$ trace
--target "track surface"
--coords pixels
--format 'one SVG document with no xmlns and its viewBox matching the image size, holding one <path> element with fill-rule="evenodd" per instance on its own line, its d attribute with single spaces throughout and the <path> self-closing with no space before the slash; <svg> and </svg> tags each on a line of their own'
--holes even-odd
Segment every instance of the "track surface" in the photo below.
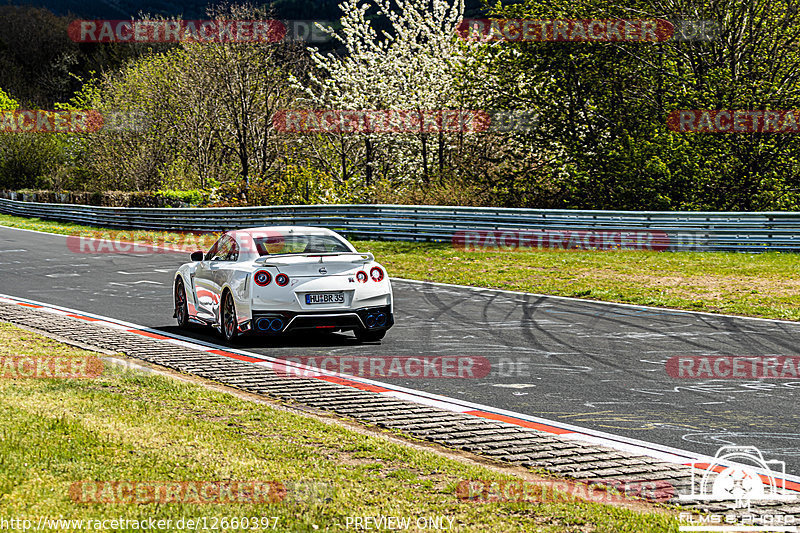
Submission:
<svg viewBox="0 0 800 533">
<path fill-rule="evenodd" d="M 678 380 L 666 375 L 664 364 L 670 357 L 682 355 L 800 356 L 800 324 L 732 318 L 547 297 L 423 284 L 394 280 L 397 324 L 380 344 L 358 345 L 349 335 L 291 338 L 284 340 L 250 339 L 240 345 L 243 349 L 273 356 L 484 356 L 492 363 L 492 373 L 482 379 L 402 379 L 385 381 L 407 387 L 713 456 L 719 445 L 757 445 L 768 459 L 785 460 L 787 474 L 800 474 L 800 418 L 796 404 L 800 387 L 800 380 Z M 203 329 L 179 331 L 172 317 L 171 284 L 173 270 L 188 258 L 181 254 L 87 254 L 70 252 L 63 236 L 0 228 L 0 292 L 112 317 L 206 341 L 220 342 L 213 332 Z"/>
</svg>

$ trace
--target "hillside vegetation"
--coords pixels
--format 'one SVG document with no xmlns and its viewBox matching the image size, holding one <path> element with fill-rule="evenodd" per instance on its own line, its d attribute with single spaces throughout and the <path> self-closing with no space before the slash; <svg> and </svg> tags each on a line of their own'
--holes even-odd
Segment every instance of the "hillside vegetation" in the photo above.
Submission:
<svg viewBox="0 0 800 533">
<path fill-rule="evenodd" d="M 9 95 L 6 108 L 48 107 L 95 109 L 112 118 L 114 127 L 83 135 L 3 133 L 0 145 L 0 189 L 103 190 L 143 191 L 199 190 L 198 196 L 222 205 L 357 202 L 421 203 L 563 208 L 682 210 L 795 210 L 800 206 L 799 141 L 795 133 L 679 133 L 668 129 L 669 114 L 684 109 L 775 110 L 799 108 L 798 11 L 786 0 L 675 0 L 640 0 L 612 5 L 600 0 L 529 0 L 488 4 L 483 8 L 496 19 L 661 19 L 673 21 L 676 33 L 660 42 L 482 42 L 460 38 L 456 31 L 466 14 L 463 2 L 439 0 L 411 0 L 401 5 L 381 0 L 345 0 L 339 7 L 334 29 L 318 51 L 302 41 L 271 43 L 75 44 L 63 35 L 68 20 L 29 9 L 5 8 L 4 17 L 16 17 L 15 29 L 0 38 L 0 85 Z M 278 126 L 288 109 L 425 111 L 446 109 L 487 113 L 495 122 L 480 131 L 407 129 L 402 132 L 350 131 L 285 132 Z M 253 6 L 229 6 L 212 9 L 206 16 L 216 19 L 267 19 L 289 4 L 275 4 L 273 11 Z M 704 28 L 690 36 L 685 28 Z M 308 17 L 322 18 L 324 9 Z"/>
</svg>

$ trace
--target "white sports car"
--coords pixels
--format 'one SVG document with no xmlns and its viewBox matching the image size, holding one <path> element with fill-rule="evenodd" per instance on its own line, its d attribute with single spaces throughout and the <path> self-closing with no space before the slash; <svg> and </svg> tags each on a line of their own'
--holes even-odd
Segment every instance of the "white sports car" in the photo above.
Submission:
<svg viewBox="0 0 800 533">
<path fill-rule="evenodd" d="M 360 341 L 379 341 L 393 324 L 393 295 L 389 277 L 371 253 L 360 253 L 346 240 L 335 232 L 323 228 L 292 226 L 277 226 L 236 230 L 225 233 L 207 252 L 194 252 L 191 256 L 192 262 L 184 264 L 177 270 L 174 280 L 175 317 L 181 327 L 190 323 L 211 325 L 221 332 L 228 343 L 243 334 L 277 335 L 300 330 L 353 331 Z"/>
</svg>

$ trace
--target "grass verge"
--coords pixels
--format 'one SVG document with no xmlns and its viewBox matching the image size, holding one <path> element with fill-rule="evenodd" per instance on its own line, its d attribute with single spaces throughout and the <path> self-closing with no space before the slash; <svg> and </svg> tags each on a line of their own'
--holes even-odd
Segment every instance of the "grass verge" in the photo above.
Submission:
<svg viewBox="0 0 800 533">
<path fill-rule="evenodd" d="M 758 254 L 713 252 L 586 251 L 545 249 L 526 252 L 467 252 L 455 249 L 448 244 L 364 241 L 356 243 L 359 249 L 373 251 L 393 276 L 405 278 L 643 305 L 800 321 L 800 255 L 777 252 Z M 67 223 L 0 215 L 0 225 L 72 235 L 95 235 L 98 231 L 108 234 L 114 231 Z M 154 232 L 136 231 L 133 238 L 153 241 Z"/>
<path fill-rule="evenodd" d="M 0 379 L 0 515 L 0 519 L 29 518 L 35 525 L 41 517 L 75 520 L 172 520 L 173 527 L 179 519 L 215 521 L 220 530 L 240 530 L 245 528 L 221 527 L 223 517 L 266 517 L 268 528 L 280 531 L 337 531 L 346 529 L 349 517 L 445 517 L 455 531 L 649 532 L 678 531 L 675 516 L 661 511 L 635 510 L 562 498 L 544 498 L 538 503 L 481 503 L 459 501 L 455 493 L 459 481 L 469 479 L 514 479 L 510 475 L 332 424 L 188 382 L 108 365 L 100 376 L 90 379 Z M 285 501 L 270 504 L 238 503 L 78 503 L 69 495 L 72 484 L 79 481 L 177 482 L 237 481 L 277 481 L 289 489 Z M 86 357 L 90 353 L 0 322 L 0 359 L 16 356 Z"/>
</svg>

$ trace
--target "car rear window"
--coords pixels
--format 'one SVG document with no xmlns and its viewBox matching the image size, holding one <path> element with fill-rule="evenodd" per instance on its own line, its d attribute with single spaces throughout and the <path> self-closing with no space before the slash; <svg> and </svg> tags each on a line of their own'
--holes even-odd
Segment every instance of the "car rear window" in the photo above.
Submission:
<svg viewBox="0 0 800 533">
<path fill-rule="evenodd" d="M 290 235 L 272 235 L 254 238 L 256 248 L 260 256 L 279 254 L 335 253 L 344 253 L 352 251 L 345 243 L 335 237 L 327 235 L 302 235 L 292 234 Z"/>
</svg>

